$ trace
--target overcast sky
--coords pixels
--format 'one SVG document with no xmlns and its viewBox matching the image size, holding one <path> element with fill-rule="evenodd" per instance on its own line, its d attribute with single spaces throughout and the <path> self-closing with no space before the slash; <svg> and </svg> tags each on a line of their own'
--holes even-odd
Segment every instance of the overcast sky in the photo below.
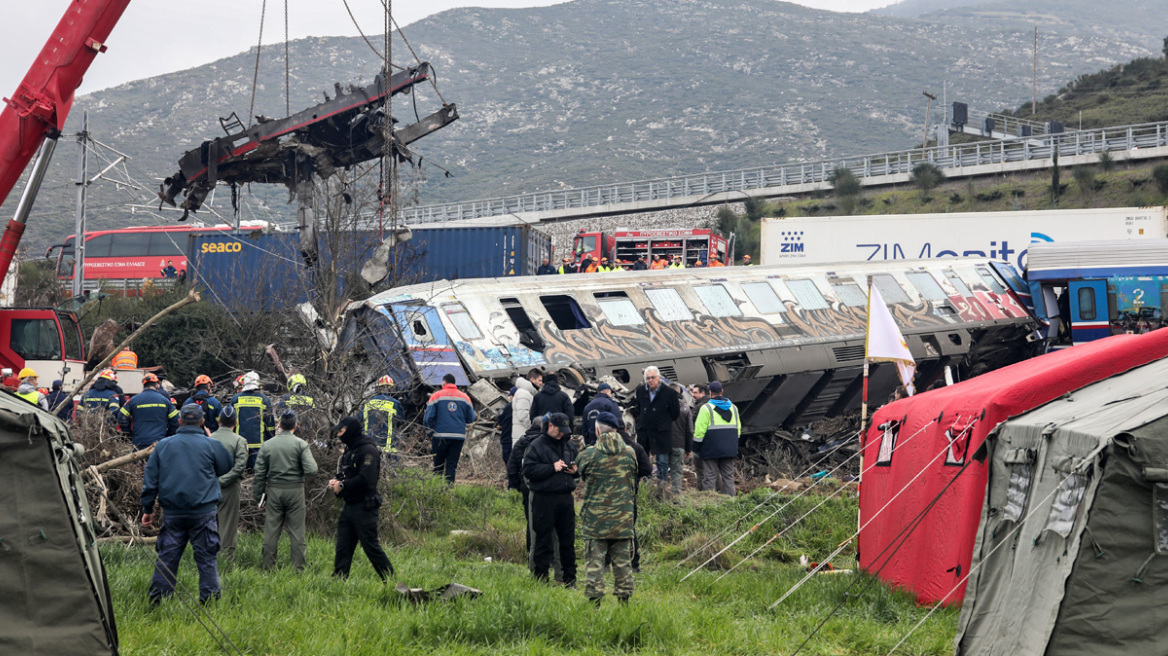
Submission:
<svg viewBox="0 0 1168 656">
<path fill-rule="evenodd" d="M 78 93 L 85 93 L 130 81 L 193 67 L 247 50 L 256 44 L 262 0 L 132 0 L 108 41 L 109 51 L 97 58 Z M 0 0 L 0 96 L 10 97 L 71 0 Z M 358 35 L 342 0 L 288 0 L 290 37 Z M 554 0 L 398 0 L 392 4 L 396 20 L 403 27 L 426 16 L 459 6 L 496 7 L 529 7 L 559 4 Z M 381 0 L 347 0 L 365 34 L 382 34 L 384 8 Z M 829 10 L 858 12 L 889 4 L 894 0 L 797 0 L 798 4 Z M 264 44 L 283 42 L 283 2 L 272 0 L 268 4 Z"/>
</svg>

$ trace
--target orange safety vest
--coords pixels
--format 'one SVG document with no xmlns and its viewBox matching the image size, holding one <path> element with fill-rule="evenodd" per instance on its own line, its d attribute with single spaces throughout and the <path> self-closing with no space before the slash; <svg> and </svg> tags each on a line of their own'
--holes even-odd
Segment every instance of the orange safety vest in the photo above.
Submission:
<svg viewBox="0 0 1168 656">
<path fill-rule="evenodd" d="M 136 369 L 138 365 L 138 359 L 136 353 L 128 349 L 125 349 L 117 354 L 113 359 L 111 365 L 116 369 Z"/>
<path fill-rule="evenodd" d="M 597 272 L 599 264 L 594 260 L 590 265 L 586 268 L 585 273 L 593 273 Z"/>
<path fill-rule="evenodd" d="M 714 261 L 707 266 L 712 267 L 723 267 L 727 265 L 723 264 L 721 261 Z"/>
<path fill-rule="evenodd" d="M 650 265 L 650 270 L 662 269 L 666 268 L 667 264 L 665 260 L 655 260 Z"/>
</svg>

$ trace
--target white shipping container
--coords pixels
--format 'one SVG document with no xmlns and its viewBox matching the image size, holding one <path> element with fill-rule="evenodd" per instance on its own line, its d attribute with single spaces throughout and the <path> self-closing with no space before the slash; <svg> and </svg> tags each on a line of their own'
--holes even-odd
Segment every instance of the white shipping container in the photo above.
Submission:
<svg viewBox="0 0 1168 656">
<path fill-rule="evenodd" d="M 1025 258 L 1030 243 L 1060 241 L 1101 241 L 1168 237 L 1168 208 L 1160 206 L 1141 208 L 1116 208 L 999 212 L 780 218 L 764 218 L 761 228 L 761 260 L 763 265 L 784 264 L 810 264 L 853 261 L 958 257 L 986 257 L 1007 260 L 1020 270 L 1025 269 Z"/>
</svg>

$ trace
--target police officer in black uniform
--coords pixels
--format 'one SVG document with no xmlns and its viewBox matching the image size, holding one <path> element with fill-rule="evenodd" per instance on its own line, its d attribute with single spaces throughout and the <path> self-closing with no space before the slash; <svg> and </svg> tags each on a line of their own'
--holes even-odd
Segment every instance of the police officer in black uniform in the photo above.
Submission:
<svg viewBox="0 0 1168 656">
<path fill-rule="evenodd" d="M 346 446 L 337 477 L 329 481 L 329 489 L 345 501 L 338 524 L 333 575 L 347 579 L 358 541 L 379 576 L 384 582 L 389 574 L 395 573 L 389 558 L 380 544 L 378 534 L 378 514 L 382 499 L 377 489 L 380 474 L 381 454 L 373 440 L 363 434 L 361 421 L 355 417 L 346 417 L 333 429 L 333 433 Z"/>
</svg>

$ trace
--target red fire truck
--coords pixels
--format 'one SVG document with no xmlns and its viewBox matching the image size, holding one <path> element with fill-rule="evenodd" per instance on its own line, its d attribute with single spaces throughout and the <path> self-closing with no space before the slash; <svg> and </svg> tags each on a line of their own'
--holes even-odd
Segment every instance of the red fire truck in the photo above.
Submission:
<svg viewBox="0 0 1168 656">
<path fill-rule="evenodd" d="M 596 259 L 607 256 L 614 263 L 631 266 L 643 253 L 650 262 L 655 254 L 668 261 L 678 254 L 682 256 L 687 267 L 692 266 L 699 261 L 708 264 L 710 252 L 716 253 L 721 261 L 728 265 L 733 263 L 733 234 L 728 238 L 712 230 L 706 229 L 680 230 L 645 230 L 635 231 L 619 229 L 611 232 L 588 232 L 582 229 L 574 238 L 573 251 L 578 261 L 587 256 Z"/>
</svg>

